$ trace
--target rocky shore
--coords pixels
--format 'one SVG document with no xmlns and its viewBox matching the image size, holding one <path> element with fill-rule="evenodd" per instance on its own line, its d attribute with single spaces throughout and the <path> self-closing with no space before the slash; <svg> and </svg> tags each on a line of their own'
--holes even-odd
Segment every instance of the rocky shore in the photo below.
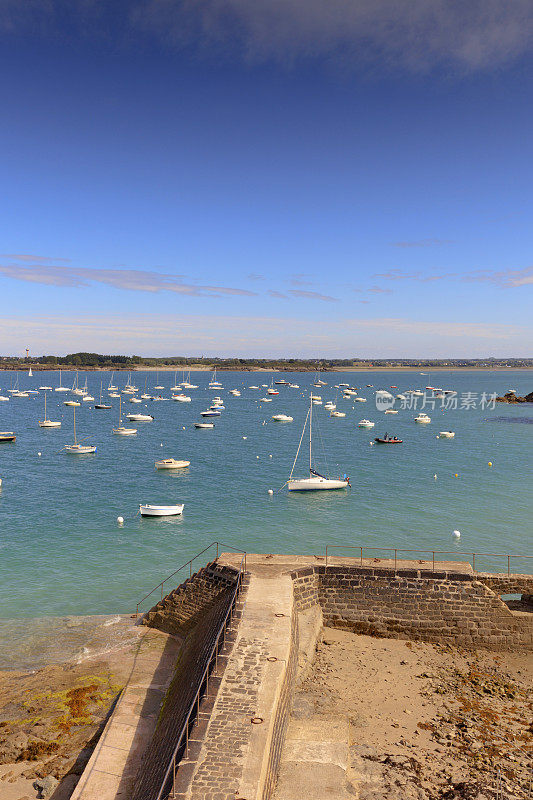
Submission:
<svg viewBox="0 0 533 800">
<path fill-rule="evenodd" d="M 141 641 L 146 634 L 147 628 L 135 627 L 132 621 L 130 626 L 133 636 L 123 647 L 76 662 L 52 665 L 33 671 L 0 671 L 0 799 L 5 800 L 32 800 L 39 797 L 51 797 L 55 800 L 67 800 L 77 783 L 122 689 L 127 682 Z"/>
<path fill-rule="evenodd" d="M 500 397 L 496 397 L 496 402 L 507 403 L 512 404 L 529 403 L 533 403 L 533 391 L 524 396 L 519 396 L 512 392 L 508 392 Z"/>
</svg>

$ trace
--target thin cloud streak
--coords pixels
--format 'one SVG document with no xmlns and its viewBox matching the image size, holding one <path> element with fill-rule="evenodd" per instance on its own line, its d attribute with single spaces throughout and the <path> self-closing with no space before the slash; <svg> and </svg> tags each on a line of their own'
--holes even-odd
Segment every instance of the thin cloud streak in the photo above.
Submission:
<svg viewBox="0 0 533 800">
<path fill-rule="evenodd" d="M 401 318 L 331 319 L 324 325 L 315 317 L 307 319 L 296 318 L 151 314 L 147 315 L 100 316 L 94 315 L 69 317 L 51 316 L 1 317 L 0 322 L 0 354 L 21 354 L 20 330 L 24 330 L 24 346 L 29 346 L 32 352 L 60 354 L 79 351 L 120 352 L 125 354 L 156 355 L 271 357 L 351 357 L 356 353 L 362 357 L 448 357 L 527 356 L 533 345 L 533 331 L 532 327 L 477 322 L 421 321 Z"/>
<path fill-rule="evenodd" d="M 117 289 L 155 293 L 164 291 L 191 296 L 218 296 L 231 295 L 251 297 L 258 296 L 256 292 L 240 288 L 211 285 L 199 285 L 183 282 L 184 275 L 173 275 L 143 270 L 98 269 L 81 267 L 67 267 L 41 264 L 23 265 L 0 265 L 0 276 L 7 278 L 58 287 L 84 287 L 94 283 L 104 284 Z"/>
<path fill-rule="evenodd" d="M 391 245 L 395 247 L 402 248 L 422 248 L 434 246 L 438 246 L 446 244 L 452 244 L 454 240 L 440 239 L 434 238 L 425 239 L 416 241 L 402 241 L 392 242 Z"/>
<path fill-rule="evenodd" d="M 289 292 L 293 297 L 301 298 L 318 300 L 326 302 L 339 302 L 339 299 L 331 296 L 326 295 L 313 291 L 291 289 Z"/>
<path fill-rule="evenodd" d="M 401 281 L 414 281 L 426 283 L 450 279 L 468 282 L 491 283 L 501 288 L 515 288 L 533 285 L 533 266 L 522 269 L 510 269 L 498 271 L 494 270 L 476 270 L 462 274 L 453 272 L 429 275 L 419 272 L 407 273 L 397 269 L 392 269 L 384 273 L 377 273 L 372 276 L 377 279 L 396 282 Z"/>
</svg>

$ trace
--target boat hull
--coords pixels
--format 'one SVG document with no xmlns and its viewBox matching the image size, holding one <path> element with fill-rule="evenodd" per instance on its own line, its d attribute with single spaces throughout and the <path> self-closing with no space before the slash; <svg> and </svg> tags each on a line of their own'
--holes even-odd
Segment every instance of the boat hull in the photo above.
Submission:
<svg viewBox="0 0 533 800">
<path fill-rule="evenodd" d="M 329 479 L 318 477 L 311 477 L 311 478 L 288 480 L 288 491 L 317 491 L 343 489 L 348 486 L 348 482 L 340 479 Z"/>
<path fill-rule="evenodd" d="M 96 452 L 97 448 L 96 446 L 70 445 L 66 445 L 64 448 L 67 453 L 77 455 L 82 455 L 91 454 Z"/>
<path fill-rule="evenodd" d="M 140 505 L 139 509 L 141 516 L 152 517 L 160 517 L 182 515 L 184 504 L 181 505 L 169 506 Z"/>
<path fill-rule="evenodd" d="M 39 421 L 39 426 L 42 428 L 57 428 L 61 427 L 61 422 L 59 421 L 54 421 L 46 420 L 44 421 Z"/>
</svg>

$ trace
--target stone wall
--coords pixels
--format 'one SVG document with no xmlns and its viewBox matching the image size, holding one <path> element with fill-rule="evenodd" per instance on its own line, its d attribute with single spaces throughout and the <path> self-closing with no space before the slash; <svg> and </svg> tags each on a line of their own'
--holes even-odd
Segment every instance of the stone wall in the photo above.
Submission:
<svg viewBox="0 0 533 800">
<path fill-rule="evenodd" d="M 524 574 L 513 574 L 509 575 L 505 573 L 478 573 L 475 574 L 476 579 L 488 587 L 498 595 L 516 594 L 527 595 L 533 595 L 533 576 Z"/>
<path fill-rule="evenodd" d="M 299 636 L 298 621 L 298 613 L 294 605 L 291 620 L 291 632 L 290 653 L 280 695 L 277 706 L 270 741 L 267 768 L 261 800 L 269 800 L 273 795 L 275 788 L 288 721 L 298 665 Z"/>
<path fill-rule="evenodd" d="M 222 595 L 227 588 L 235 587 L 238 577 L 238 570 L 211 562 L 171 592 L 154 606 L 143 618 L 142 624 L 159 629 L 164 632 L 184 638 L 192 631 L 210 606 L 217 603 L 218 598 Z"/>
<path fill-rule="evenodd" d="M 346 566 L 328 567 L 319 566 L 292 572 L 297 609 L 303 610 L 317 601 L 323 612 L 325 625 L 378 636 L 440 642 L 450 642 L 466 647 L 511 648 L 518 645 L 533 648 L 533 616 L 513 613 L 498 595 L 531 589 L 532 576 L 491 576 L 410 569 L 394 569 Z M 496 578 L 494 582 L 495 591 L 487 585 L 492 577 Z"/>
</svg>

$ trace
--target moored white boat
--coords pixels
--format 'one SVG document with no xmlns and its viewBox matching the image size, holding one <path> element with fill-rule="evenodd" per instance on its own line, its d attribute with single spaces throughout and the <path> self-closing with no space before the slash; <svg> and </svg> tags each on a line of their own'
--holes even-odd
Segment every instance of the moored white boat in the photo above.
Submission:
<svg viewBox="0 0 533 800">
<path fill-rule="evenodd" d="M 455 434 L 455 432 L 449 431 L 440 431 L 439 434 L 439 438 L 454 438 Z"/>
<path fill-rule="evenodd" d="M 205 417 L 216 417 L 221 416 L 221 412 L 222 411 L 218 410 L 208 409 L 210 410 L 202 411 L 200 416 Z"/>
<path fill-rule="evenodd" d="M 293 421 L 293 417 L 289 415 L 283 414 L 277 414 L 272 416 L 272 420 L 274 421 L 281 422 L 291 422 Z"/>
<path fill-rule="evenodd" d="M 363 419 L 358 423 L 358 427 L 363 428 L 373 428 L 375 424 L 375 423 L 367 419 Z"/>
<path fill-rule="evenodd" d="M 115 435 L 128 436 L 134 435 L 137 433 L 137 429 L 125 427 L 122 423 L 121 410 L 121 396 L 119 395 L 119 422 L 118 426 L 113 428 L 111 432 Z"/>
<path fill-rule="evenodd" d="M 76 433 L 76 417 L 75 408 L 74 406 L 73 413 L 74 442 L 74 444 L 64 445 L 64 449 L 67 453 L 74 454 L 83 455 L 88 454 L 95 453 L 97 449 L 97 445 L 82 444 L 77 442 Z"/>
<path fill-rule="evenodd" d="M 162 505 L 140 504 L 139 509 L 141 516 L 150 516 L 157 517 L 181 515 L 185 504 L 171 505 Z"/>
<path fill-rule="evenodd" d="M 177 395 L 172 395 L 172 400 L 179 402 L 186 403 L 192 402 L 191 401 L 191 397 L 188 396 L 182 393 Z"/>
<path fill-rule="evenodd" d="M 181 469 L 190 466 L 190 461 L 183 460 L 179 460 L 172 458 L 167 458 L 155 462 L 155 468 L 159 470 Z"/>
<path fill-rule="evenodd" d="M 313 468 L 312 453 L 312 422 L 313 410 L 312 395 L 311 395 L 309 408 L 303 428 L 302 433 L 287 485 L 289 491 L 315 491 L 345 489 L 349 484 L 349 480 L 346 475 L 342 478 L 328 478 L 320 474 Z M 305 478 L 293 478 L 293 473 L 297 462 L 306 427 L 309 421 L 309 477 Z"/>
<path fill-rule="evenodd" d="M 47 418 L 47 394 L 46 390 L 44 395 L 45 399 L 44 414 L 44 418 L 42 421 L 38 421 L 39 426 L 42 428 L 57 428 L 61 427 L 61 421 L 52 421 Z"/>
<path fill-rule="evenodd" d="M 343 418 L 346 416 L 345 412 L 336 411 L 335 409 L 335 411 L 331 411 L 330 416 L 330 417 L 337 418 Z"/>
<path fill-rule="evenodd" d="M 194 422 L 194 427 L 200 429 L 210 429 L 214 428 L 214 423 L 206 423 L 196 422 L 195 424 Z"/>
<path fill-rule="evenodd" d="M 127 419 L 131 421 L 153 421 L 154 417 L 151 415 L 140 413 L 131 413 L 126 415 Z"/>
<path fill-rule="evenodd" d="M 431 418 L 425 413 L 421 412 L 415 419 L 415 422 L 423 424 L 426 424 L 431 422 Z"/>
</svg>

